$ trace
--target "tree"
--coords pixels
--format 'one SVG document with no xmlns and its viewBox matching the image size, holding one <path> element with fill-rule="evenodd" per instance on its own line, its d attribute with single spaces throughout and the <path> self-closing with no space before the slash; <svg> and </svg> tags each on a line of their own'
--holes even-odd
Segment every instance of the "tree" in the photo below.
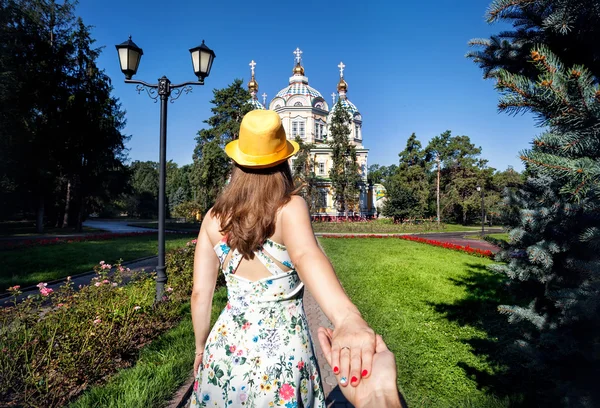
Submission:
<svg viewBox="0 0 600 408">
<path fill-rule="evenodd" d="M 242 79 L 237 79 L 226 88 L 213 91 L 213 98 L 210 102 L 215 106 L 210 110 L 214 115 L 204 121 L 210 128 L 200 130 L 196 139 L 197 143 L 193 155 L 193 169 L 191 179 L 193 187 L 204 213 L 211 207 L 227 181 L 231 168 L 230 162 L 223 149 L 228 142 L 238 138 L 241 120 L 245 114 L 253 109 L 252 105 L 247 102 L 251 99 L 251 94 L 244 88 Z"/>
<path fill-rule="evenodd" d="M 418 206 L 418 199 L 410 189 L 400 180 L 395 177 L 393 177 L 386 185 L 386 201 L 383 208 L 382 215 L 393 218 L 394 222 L 402 222 L 406 219 L 414 215 L 414 208 Z"/>
<path fill-rule="evenodd" d="M 600 49 L 597 45 L 597 40 L 600 36 L 600 3 L 596 0 L 494 0 L 490 6 L 486 16 L 489 23 L 504 21 L 512 25 L 514 30 L 500 32 L 489 39 L 472 39 L 468 45 L 479 48 L 466 54 L 484 71 L 484 78 L 495 78 L 501 70 L 512 73 L 523 75 L 532 80 L 537 78 L 538 72 L 529 61 L 531 51 L 538 44 L 545 44 L 565 65 L 584 64 L 597 80 L 600 76 Z"/>
<path fill-rule="evenodd" d="M 369 185 L 378 184 L 384 184 L 389 177 L 396 173 L 398 169 L 397 165 L 393 164 L 389 166 L 381 166 L 378 164 L 373 164 L 368 167 L 368 172 L 367 181 Z"/>
<path fill-rule="evenodd" d="M 332 117 L 329 127 L 329 145 L 332 150 L 332 166 L 329 173 L 334 199 L 339 211 L 347 215 L 348 211 L 356 211 L 358 205 L 360 176 L 355 147 L 349 141 L 351 117 L 350 114 L 339 100 L 334 108 Z"/>
<path fill-rule="evenodd" d="M 397 172 L 393 177 L 395 182 L 402 183 L 406 190 L 410 191 L 412 196 L 415 200 L 415 207 L 408 209 L 411 216 L 416 217 L 424 217 L 427 211 L 427 207 L 429 194 L 429 185 L 427 169 L 428 165 L 425 159 L 426 155 L 419 140 L 414 132 L 407 140 L 406 148 L 399 154 L 399 164 Z"/>
<path fill-rule="evenodd" d="M 442 192 L 440 198 L 443 203 L 442 212 L 455 221 L 467 224 L 470 217 L 480 206 L 476 186 L 483 182 L 482 170 L 485 169 L 487 161 L 479 158 L 482 149 L 472 144 L 468 136 L 452 136 L 450 130 L 432 138 L 426 149 L 426 158 L 430 163 L 440 159 L 440 170 L 435 166 L 440 175 L 440 188 Z"/>
<path fill-rule="evenodd" d="M 518 343 L 529 375 L 544 380 L 545 386 L 536 397 L 536 404 L 571 406 L 599 406 L 600 398 L 596 380 L 600 374 L 600 250 L 600 128 L 600 89 L 589 71 L 579 64 L 568 68 L 546 46 L 534 47 L 529 56 L 540 74 L 536 81 L 503 69 L 498 72 L 497 88 L 503 95 L 499 103 L 500 111 L 516 114 L 525 110 L 533 113 L 546 131 L 535 139 L 532 147 L 521 154 L 529 176 L 525 184 L 514 193 L 507 191 L 505 212 L 510 239 L 496 259 L 505 263 L 493 265 L 491 269 L 508 276 L 509 288 L 525 297 L 518 305 L 500 305 L 499 311 L 508 316 L 509 322 L 519 325 L 522 335 Z"/>
<path fill-rule="evenodd" d="M 314 160 L 311 156 L 311 151 L 314 147 L 314 144 L 306 143 L 297 135 L 295 139 L 300 148 L 293 162 L 292 170 L 296 186 L 301 187 L 300 194 L 305 200 L 309 208 L 310 213 L 321 207 L 319 185 L 319 180 L 315 173 L 315 164 Z"/>
<path fill-rule="evenodd" d="M 157 216 L 158 212 L 158 182 L 159 174 L 157 162 L 149 161 L 144 162 L 138 161 L 134 161 L 130 166 L 131 177 L 130 182 L 132 193 L 128 200 L 127 207 L 129 214 L 143 218 L 153 218 Z"/>
</svg>

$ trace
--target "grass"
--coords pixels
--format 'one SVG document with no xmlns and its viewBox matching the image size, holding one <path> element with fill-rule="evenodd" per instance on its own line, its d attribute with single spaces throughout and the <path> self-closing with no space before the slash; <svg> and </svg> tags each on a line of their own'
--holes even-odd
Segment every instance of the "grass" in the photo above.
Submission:
<svg viewBox="0 0 600 408">
<path fill-rule="evenodd" d="M 121 258 L 125 261 L 129 261 L 158 254 L 157 237 L 152 235 L 145 235 L 137 237 L 117 238 L 110 240 L 91 241 L 22 248 L 1 252 L 2 262 L 2 268 L 0 272 L 0 291 L 4 291 L 10 286 L 18 284 L 23 287 L 89 271 L 101 260 L 111 263 Z M 194 235 L 177 235 L 166 235 L 166 248 L 169 249 L 182 246 Z"/>
<path fill-rule="evenodd" d="M 110 379 L 106 384 L 92 387 L 81 396 L 78 400 L 71 404 L 70 408 L 102 407 L 107 408 L 137 408 L 156 407 L 165 406 L 176 391 L 189 377 L 193 368 L 195 347 L 194 335 L 190 312 L 188 303 L 182 306 L 183 319 L 177 326 L 162 335 L 140 351 L 139 359 L 133 367 L 121 371 Z M 221 288 L 215 292 L 211 316 L 211 327 L 227 302 L 226 288 Z"/>
<path fill-rule="evenodd" d="M 401 224 L 394 224 L 391 219 L 377 219 L 377 220 L 358 222 L 313 222 L 313 231 L 321 233 L 403 233 L 418 232 L 416 233 L 470 231 L 476 230 L 480 227 L 472 226 L 464 226 L 457 224 L 452 224 L 442 223 L 439 229 L 437 223 L 428 221 L 416 224 L 409 223 Z"/>
<path fill-rule="evenodd" d="M 0 237 L 17 237 L 40 236 L 68 235 L 73 234 L 79 234 L 74 228 L 57 228 L 45 227 L 43 235 L 36 232 L 35 222 L 31 221 L 6 221 L 4 222 L 0 222 Z M 83 227 L 83 233 L 94 232 L 99 232 L 103 230 L 87 227 Z"/>
<path fill-rule="evenodd" d="M 487 234 L 484 236 L 488 237 L 491 237 L 499 240 L 508 241 L 508 233 L 495 233 L 491 234 Z M 478 240 L 482 240 L 483 239 L 481 235 L 471 234 L 473 235 L 468 235 L 463 238 L 465 238 Z"/>
<path fill-rule="evenodd" d="M 200 229 L 200 223 L 194 223 L 184 222 L 182 223 L 178 222 L 166 221 L 166 229 L 168 230 L 188 232 L 194 232 L 197 234 Z M 158 229 L 158 221 L 151 222 L 130 222 L 127 224 L 128 226 L 139 227 L 145 228 Z"/>
<path fill-rule="evenodd" d="M 496 313 L 496 307 L 503 299 L 501 278 L 486 270 L 489 260 L 416 243 L 399 240 L 364 239 L 320 239 L 321 244 L 330 258 L 346 291 L 368 322 L 382 336 L 397 358 L 399 385 L 411 407 L 470 407 L 487 408 L 506 407 L 520 399 L 510 388 L 510 381 L 505 378 L 506 361 L 500 358 L 501 350 L 512 344 L 511 331 L 505 318 Z"/>
</svg>

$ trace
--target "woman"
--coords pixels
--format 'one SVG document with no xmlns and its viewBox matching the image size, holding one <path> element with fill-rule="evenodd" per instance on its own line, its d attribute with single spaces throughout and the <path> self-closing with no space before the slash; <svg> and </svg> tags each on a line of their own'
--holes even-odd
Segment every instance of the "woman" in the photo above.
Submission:
<svg viewBox="0 0 600 408">
<path fill-rule="evenodd" d="M 369 377 L 375 346 L 375 334 L 343 291 L 328 260 L 319 247 L 312 230 L 308 208 L 303 199 L 295 194 L 291 172 L 287 160 L 299 150 L 298 144 L 287 139 L 278 114 L 272 111 L 254 110 L 245 116 L 241 123 L 239 138 L 226 146 L 225 151 L 235 164 L 230 183 L 203 220 L 196 247 L 191 308 L 196 341 L 195 382 L 191 406 L 306 407 L 325 408 L 320 375 L 302 302 L 303 290 L 306 286 L 335 327 L 331 337 L 331 361 L 342 386 L 357 386 L 363 377 Z M 228 303 L 209 334 L 212 298 L 219 269 L 224 273 L 228 291 Z"/>
</svg>

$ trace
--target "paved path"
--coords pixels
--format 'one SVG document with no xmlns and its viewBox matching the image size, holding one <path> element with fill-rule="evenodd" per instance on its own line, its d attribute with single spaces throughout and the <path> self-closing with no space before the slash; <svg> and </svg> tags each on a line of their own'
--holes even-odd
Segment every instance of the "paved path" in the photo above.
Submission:
<svg viewBox="0 0 600 408">
<path fill-rule="evenodd" d="M 157 232 L 157 229 L 148 228 L 140 227 L 133 227 L 128 225 L 129 221 L 96 219 L 87 219 L 83 224 L 84 226 L 103 230 L 114 233 L 128 233 L 132 232 L 153 231 Z"/>
<path fill-rule="evenodd" d="M 414 234 L 419 237 L 465 246 L 469 246 L 473 248 L 492 251 L 494 253 L 498 252 L 499 248 L 496 246 L 482 239 L 468 239 L 467 237 L 471 235 L 479 236 L 482 233 L 479 231 L 475 231 L 471 232 L 452 232 L 438 233 Z M 498 233 L 502 233 L 503 229 L 486 229 L 485 234 Z"/>
</svg>

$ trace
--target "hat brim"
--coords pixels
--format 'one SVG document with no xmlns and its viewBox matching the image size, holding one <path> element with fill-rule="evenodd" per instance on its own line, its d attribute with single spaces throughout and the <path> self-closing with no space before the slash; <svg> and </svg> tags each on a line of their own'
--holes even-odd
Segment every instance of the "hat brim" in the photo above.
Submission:
<svg viewBox="0 0 600 408">
<path fill-rule="evenodd" d="M 243 153 L 239 148 L 239 140 L 235 140 L 228 143 L 225 147 L 226 154 L 235 162 L 239 165 L 244 167 L 259 168 L 264 168 L 273 167 L 283 162 L 296 154 L 299 150 L 299 146 L 297 142 L 290 140 L 286 140 L 286 144 L 284 148 L 279 151 L 272 154 L 260 156 L 253 156 Z"/>
</svg>

